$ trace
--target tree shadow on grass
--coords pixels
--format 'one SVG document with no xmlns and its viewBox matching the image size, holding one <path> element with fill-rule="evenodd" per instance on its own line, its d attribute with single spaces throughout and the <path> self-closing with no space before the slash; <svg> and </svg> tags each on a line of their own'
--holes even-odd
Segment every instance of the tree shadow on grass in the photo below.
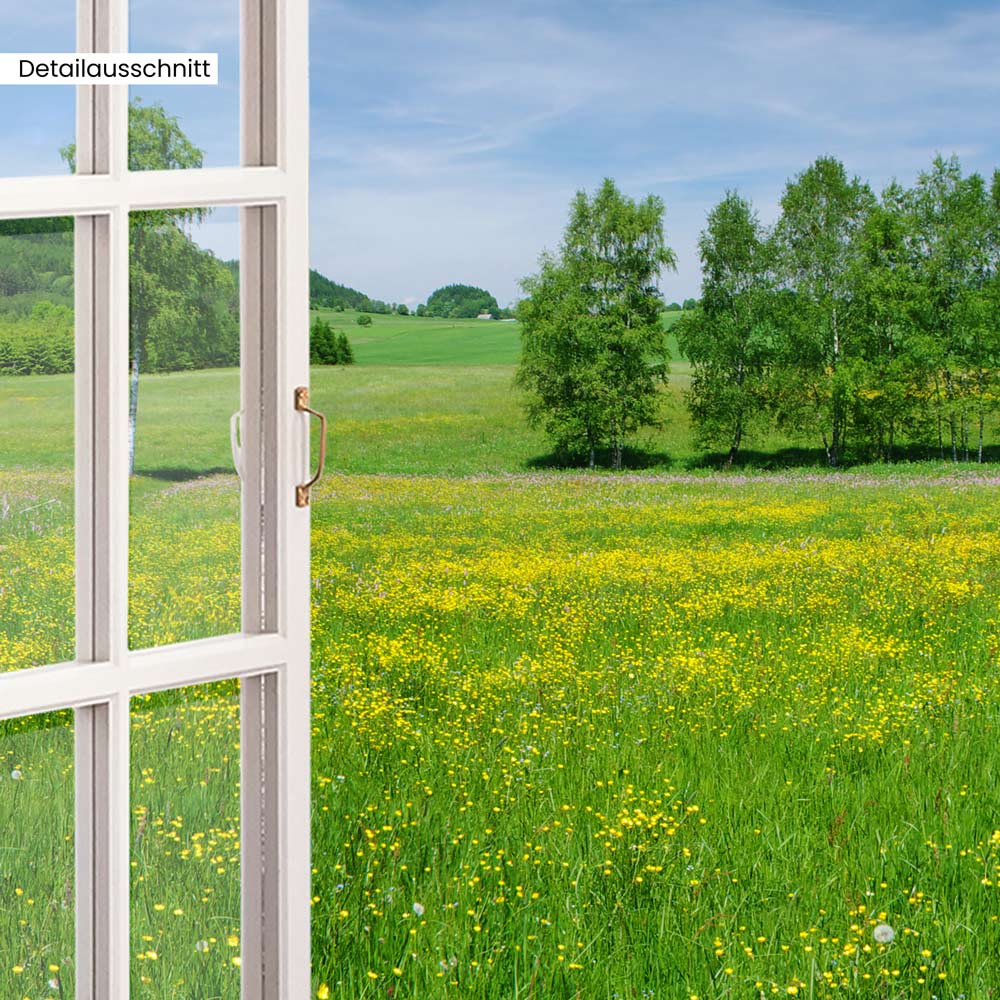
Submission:
<svg viewBox="0 0 1000 1000">
<path fill-rule="evenodd" d="M 740 449 L 735 458 L 728 468 L 735 470 L 761 470 L 820 467 L 827 468 L 827 457 L 823 448 L 786 447 L 769 451 L 749 449 Z M 686 463 L 688 468 L 694 470 L 715 470 L 726 468 L 728 451 L 707 452 Z"/>
<path fill-rule="evenodd" d="M 185 482 L 214 475 L 223 474 L 236 475 L 235 470 L 231 467 L 216 467 L 201 469 L 194 469 L 186 467 L 163 467 L 152 469 L 137 469 L 135 475 L 139 477 L 154 479 L 165 482 Z"/>
<path fill-rule="evenodd" d="M 639 447 L 627 447 L 623 450 L 621 471 L 630 471 L 654 468 L 667 469 L 673 465 L 673 460 L 668 452 L 662 450 L 646 449 Z M 525 459 L 525 467 L 534 470 L 584 470 L 588 469 L 588 458 L 586 454 L 573 454 L 568 456 L 558 452 L 551 452 Z M 595 470 L 610 470 L 612 465 L 610 449 L 602 448 L 595 451 Z"/>
<path fill-rule="evenodd" d="M 750 471 L 757 470 L 764 471 L 795 468 L 830 469 L 826 454 L 823 448 L 787 447 L 767 451 L 742 448 L 728 469 Z M 883 463 L 887 468 L 898 463 L 938 462 L 951 460 L 950 445 L 946 446 L 943 456 L 939 447 L 928 447 L 923 444 L 894 447 L 891 461 Z M 686 463 L 687 468 L 694 470 L 716 470 L 726 468 L 727 451 L 708 452 Z M 838 468 L 843 470 L 880 463 L 877 455 L 851 452 L 840 460 Z M 983 464 L 1000 462 L 1000 445 L 984 446 Z M 970 447 L 969 462 L 976 463 L 977 450 Z M 959 450 L 959 461 L 964 462 L 964 451 Z"/>
<path fill-rule="evenodd" d="M 943 451 L 937 446 L 928 448 L 927 445 L 898 447 L 893 451 L 893 462 L 945 461 L 949 462 L 953 459 L 950 442 L 945 444 Z M 1000 444 L 984 445 L 983 454 L 983 464 L 1000 462 Z M 969 448 L 969 458 L 965 460 L 965 452 L 963 448 L 958 448 L 958 458 L 959 462 L 977 463 L 978 451 L 978 446 L 976 442 L 972 441 Z"/>
</svg>

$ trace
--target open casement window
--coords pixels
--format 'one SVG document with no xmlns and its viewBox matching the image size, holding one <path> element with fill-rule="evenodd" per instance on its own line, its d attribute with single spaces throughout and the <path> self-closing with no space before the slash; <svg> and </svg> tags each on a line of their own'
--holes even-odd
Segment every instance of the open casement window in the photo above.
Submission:
<svg viewBox="0 0 1000 1000">
<path fill-rule="evenodd" d="M 0 671 L 0 819 L 39 796 L 34 814 L 52 817 L 0 856 L 0 888 L 20 887 L 19 864 L 35 872 L 43 840 L 52 839 L 67 867 L 58 880 L 58 898 L 31 901 L 65 929 L 64 940 L 0 956 L 0 994 L 27 995 L 25 977 L 47 967 L 61 995 L 83 1000 L 117 1000 L 146 995 L 144 973 L 174 961 L 172 996 L 235 995 L 251 1000 L 309 996 L 309 511 L 300 486 L 309 479 L 310 414 L 302 411 L 308 378 L 308 183 L 307 0 L 240 0 L 240 167 L 129 171 L 127 87 L 78 87 L 75 175 L 0 179 L 0 219 L 62 220 L 73 268 L 73 343 L 74 445 L 66 504 L 76 512 L 66 546 L 64 646 L 53 634 L 52 654 L 12 653 Z M 146 585 L 130 569 L 129 386 L 130 330 L 130 218 L 132 213 L 193 207 L 238 210 L 240 227 L 238 432 L 232 446 L 240 480 L 232 479 L 240 526 L 233 534 L 239 595 L 230 627 L 190 641 L 129 642 L 130 605 Z M 186 904 L 148 892 L 146 844 L 171 842 L 157 857 L 196 859 L 205 866 L 191 906 L 218 904 L 202 932 Z M 77 0 L 78 51 L 127 51 L 129 0 Z M 181 812 L 180 769 L 195 760 L 199 772 L 191 788 L 217 788 L 228 801 L 193 832 Z M 46 574 L 44 563 L 11 576 L 27 629 L 56 629 L 31 617 L 31 581 Z M 32 753 L 53 754 L 64 741 L 69 762 L 46 784 L 31 783 Z M 171 919 L 192 921 L 183 961 L 170 953 L 155 927 Z M 199 987 L 199 967 L 215 977 L 226 966 L 225 984 Z M 155 783 L 172 790 L 158 816 L 152 805 Z M 136 929 L 137 898 L 150 926 Z"/>
</svg>

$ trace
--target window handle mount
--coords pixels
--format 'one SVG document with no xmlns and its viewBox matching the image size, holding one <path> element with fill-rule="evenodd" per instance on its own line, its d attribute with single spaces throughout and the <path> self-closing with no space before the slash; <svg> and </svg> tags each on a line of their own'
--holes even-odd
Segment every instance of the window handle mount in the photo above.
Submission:
<svg viewBox="0 0 1000 1000">
<path fill-rule="evenodd" d="M 230 421 L 230 437 L 233 463 L 237 473 L 242 480 L 243 473 L 241 431 L 242 417 L 242 411 L 238 411 L 232 414 Z"/>
</svg>

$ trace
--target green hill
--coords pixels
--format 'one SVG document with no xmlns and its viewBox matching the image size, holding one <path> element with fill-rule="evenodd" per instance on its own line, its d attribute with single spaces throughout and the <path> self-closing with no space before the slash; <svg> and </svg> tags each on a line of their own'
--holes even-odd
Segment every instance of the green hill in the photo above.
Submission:
<svg viewBox="0 0 1000 1000">
<path fill-rule="evenodd" d="M 387 303 L 370 298 L 358 290 L 336 283 L 316 270 L 310 269 L 310 306 L 315 309 L 336 309 L 343 310 L 350 309 L 364 312 L 388 314 L 392 309 Z"/>
</svg>

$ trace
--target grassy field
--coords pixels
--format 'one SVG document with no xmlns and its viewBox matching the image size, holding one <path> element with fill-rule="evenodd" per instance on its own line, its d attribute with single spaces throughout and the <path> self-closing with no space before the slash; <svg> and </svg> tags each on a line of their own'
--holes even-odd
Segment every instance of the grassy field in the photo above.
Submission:
<svg viewBox="0 0 1000 1000">
<path fill-rule="evenodd" d="M 988 998 L 1000 992 L 999 609 L 1000 546 L 993 515 L 1000 478 L 983 469 L 907 465 L 831 475 L 821 470 L 706 474 L 690 441 L 676 382 L 663 401 L 669 424 L 632 453 L 647 469 L 623 475 L 549 471 L 546 442 L 523 425 L 500 340 L 424 365 L 405 330 L 424 331 L 440 352 L 460 331 L 428 321 L 376 317 L 356 367 L 314 371 L 314 399 L 331 414 L 331 471 L 315 496 L 313 561 L 314 995 L 320 998 L 730 998 L 847 996 L 876 1000 Z M 133 707 L 133 995 L 144 1000 L 239 996 L 237 696 L 232 684 L 136 701 Z M 132 646 L 188 639 L 238 628 L 238 490 L 229 455 L 228 416 L 235 407 L 235 370 L 144 378 L 132 506 Z M 0 379 L 0 670 L 72 656 L 71 381 L 67 378 Z M 0 997 L 72 997 L 72 720 L 60 714 L 0 726 Z M 513 324 L 485 324 L 491 337 L 517 337 Z M 775 465 L 789 441 L 763 450 Z"/>
<path fill-rule="evenodd" d="M 360 314 L 355 311 L 315 310 L 312 314 L 328 321 L 333 327 L 346 333 L 351 341 L 358 365 L 460 365 L 516 365 L 520 355 L 520 325 L 515 322 L 468 320 L 444 320 L 424 317 L 391 315 L 371 315 L 372 326 L 360 327 L 356 323 Z M 679 312 L 661 313 L 664 328 L 669 331 L 683 314 Z M 667 345 L 671 358 L 680 359 L 676 339 L 668 334 Z"/>
</svg>

